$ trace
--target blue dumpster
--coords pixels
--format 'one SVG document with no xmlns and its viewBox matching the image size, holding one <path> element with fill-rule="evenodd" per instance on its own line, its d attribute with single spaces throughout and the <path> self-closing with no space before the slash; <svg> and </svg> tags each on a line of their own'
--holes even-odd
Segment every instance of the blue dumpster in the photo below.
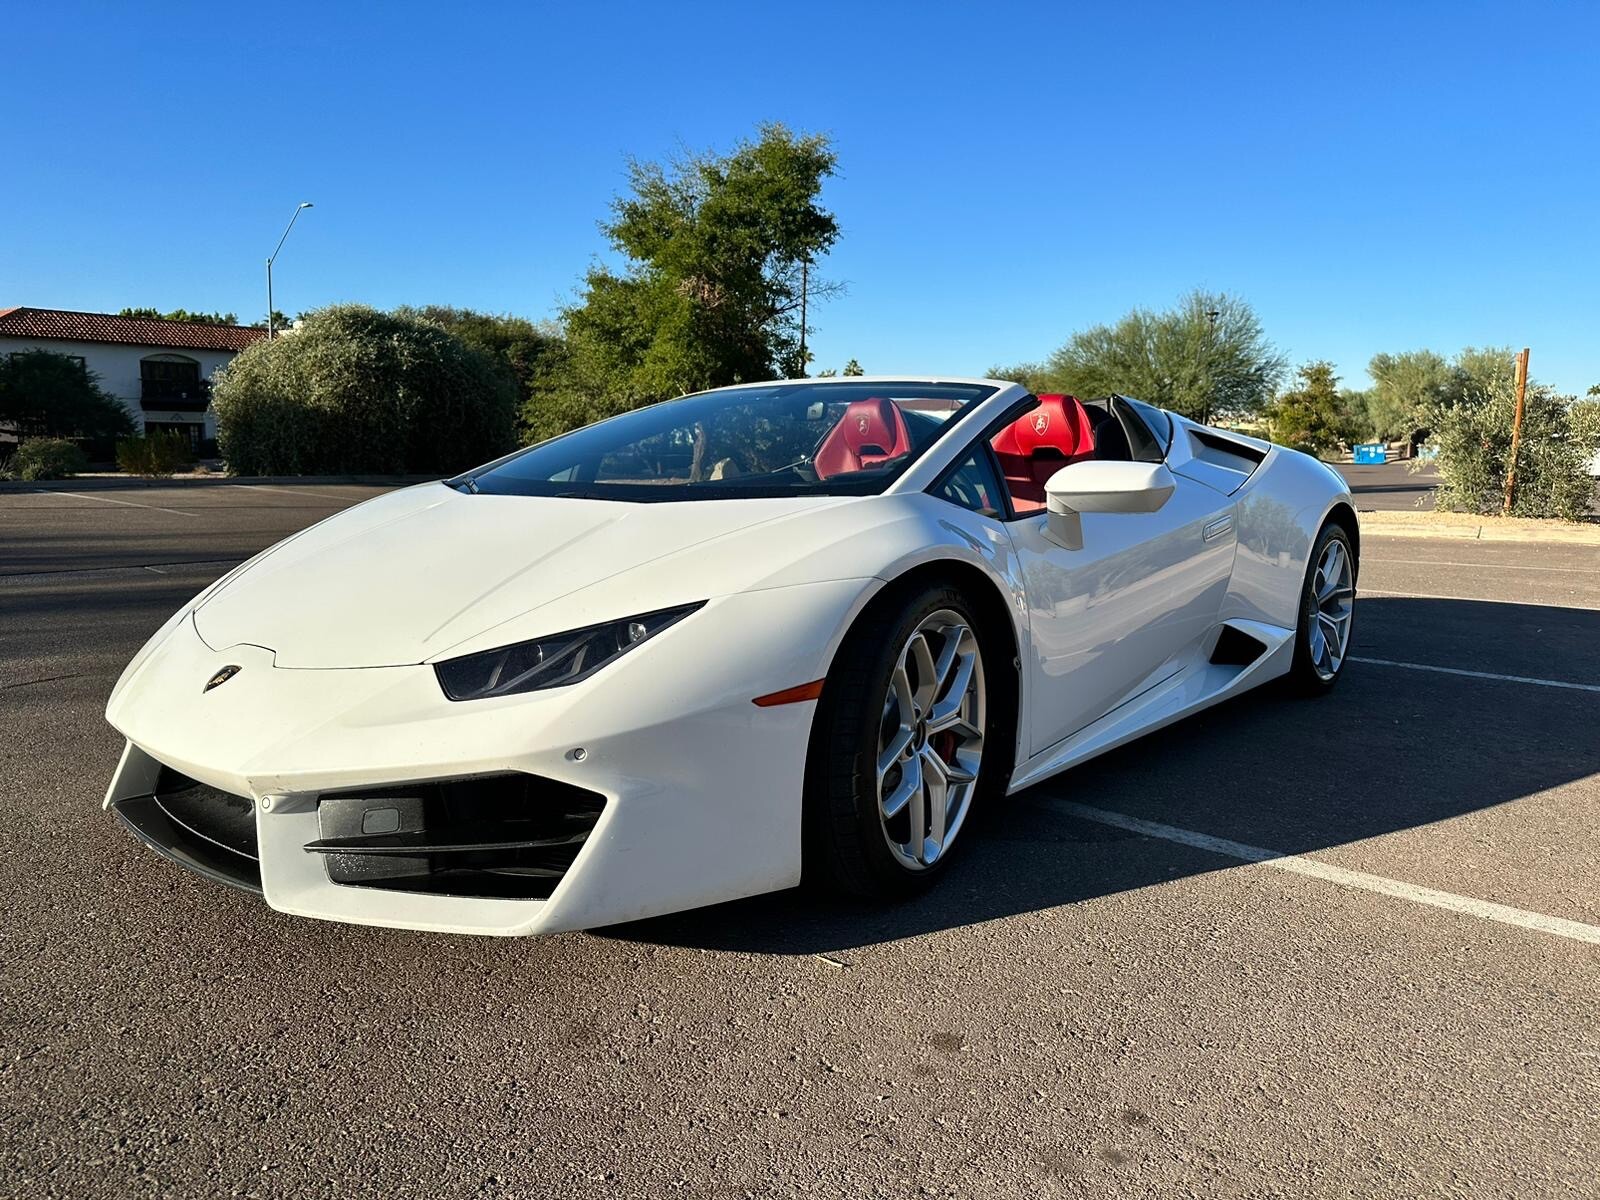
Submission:
<svg viewBox="0 0 1600 1200">
<path fill-rule="evenodd" d="M 1353 460 L 1355 464 L 1383 464 L 1386 460 L 1386 451 L 1384 443 L 1366 443 L 1353 446 Z"/>
</svg>

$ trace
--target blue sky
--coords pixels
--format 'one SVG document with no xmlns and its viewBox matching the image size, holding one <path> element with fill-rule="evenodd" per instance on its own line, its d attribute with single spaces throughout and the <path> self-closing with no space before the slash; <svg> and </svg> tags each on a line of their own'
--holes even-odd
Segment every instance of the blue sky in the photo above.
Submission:
<svg viewBox="0 0 1600 1200">
<path fill-rule="evenodd" d="M 1045 354 L 1078 328 L 1203 287 L 1237 293 L 1255 305 L 1271 338 L 1295 361 L 1327 357 L 1357 386 L 1374 351 L 1530 344 L 1534 376 L 1574 393 L 1600 382 L 1600 6 L 1574 2 L 1513 4 L 705 5 L 21 5 L 7 14 L 5 167 L 0 168 L 0 302 L 111 311 L 126 304 L 265 312 L 263 262 L 298 200 L 313 200 L 275 268 L 277 306 L 291 312 L 334 301 L 448 303 L 539 317 L 554 315 L 604 244 L 595 223 L 624 182 L 625 156 L 664 157 L 681 148 L 727 148 L 765 119 L 833 136 L 842 168 L 824 194 L 844 233 L 824 271 L 849 291 L 814 314 L 817 368 L 857 357 L 869 370 L 968 373 Z"/>
</svg>

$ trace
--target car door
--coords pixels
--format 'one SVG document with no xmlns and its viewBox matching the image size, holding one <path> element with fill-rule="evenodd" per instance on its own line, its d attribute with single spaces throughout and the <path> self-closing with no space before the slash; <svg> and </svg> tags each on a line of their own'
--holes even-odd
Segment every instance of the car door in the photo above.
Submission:
<svg viewBox="0 0 1600 1200">
<path fill-rule="evenodd" d="M 1233 498 L 1201 482 L 1176 474 L 1173 494 L 1158 511 L 1146 513 L 1083 513 L 1081 549 L 1070 550 L 1047 538 L 1045 513 L 1017 517 L 1011 527 L 1029 608 L 1032 647 L 1028 731 L 1030 753 L 1036 755 L 1181 670 L 1199 651 L 1201 642 L 1214 625 L 1229 584 L 1234 556 Z"/>
</svg>

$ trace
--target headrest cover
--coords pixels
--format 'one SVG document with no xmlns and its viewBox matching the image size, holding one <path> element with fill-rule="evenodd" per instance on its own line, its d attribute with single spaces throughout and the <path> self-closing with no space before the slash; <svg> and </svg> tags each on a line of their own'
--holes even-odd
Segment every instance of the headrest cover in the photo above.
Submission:
<svg viewBox="0 0 1600 1200">
<path fill-rule="evenodd" d="M 1027 455 L 1040 448 L 1054 449 L 1067 456 L 1079 453 L 1082 443 L 1088 440 L 1092 444 L 1086 412 L 1075 397 L 1051 394 L 1039 396 L 1039 407 L 1025 414 L 1015 422 L 1013 427 L 1017 451 Z"/>
<path fill-rule="evenodd" d="M 850 403 L 838 424 L 846 444 L 854 451 L 866 445 L 878 446 L 885 453 L 893 452 L 898 448 L 903 422 L 890 399 L 886 397 L 871 397 Z"/>
</svg>

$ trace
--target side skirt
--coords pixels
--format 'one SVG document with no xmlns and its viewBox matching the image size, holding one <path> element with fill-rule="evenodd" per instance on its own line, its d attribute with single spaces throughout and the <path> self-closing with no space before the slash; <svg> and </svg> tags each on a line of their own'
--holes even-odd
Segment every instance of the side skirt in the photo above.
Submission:
<svg viewBox="0 0 1600 1200">
<path fill-rule="evenodd" d="M 1259 622 L 1233 620 L 1218 628 L 1215 636 L 1207 639 L 1207 653 L 1161 684 L 1128 701 L 1085 728 L 1022 763 L 1013 774 L 1008 794 L 1017 792 L 1080 763 L 1287 673 L 1292 663 L 1295 630 Z M 1263 652 L 1246 664 L 1211 662 L 1208 658 L 1224 630 L 1230 628 L 1264 646 Z"/>
</svg>

